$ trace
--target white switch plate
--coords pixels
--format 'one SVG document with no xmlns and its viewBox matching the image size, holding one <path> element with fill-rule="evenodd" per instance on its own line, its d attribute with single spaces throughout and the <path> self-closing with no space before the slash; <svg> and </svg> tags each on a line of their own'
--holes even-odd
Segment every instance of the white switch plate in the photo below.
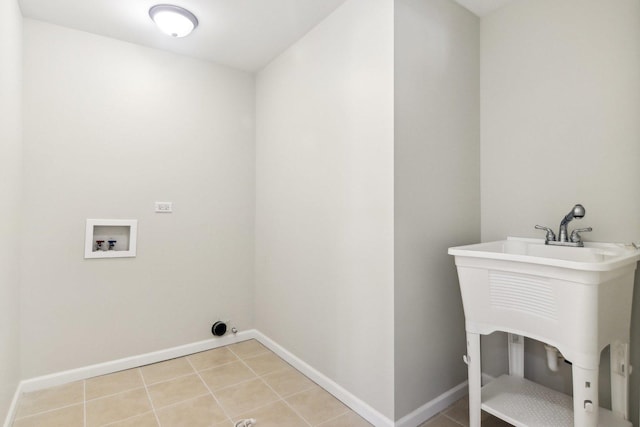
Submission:
<svg viewBox="0 0 640 427">
<path fill-rule="evenodd" d="M 160 213 L 171 213 L 172 211 L 172 202 L 155 202 L 155 212 Z"/>
</svg>

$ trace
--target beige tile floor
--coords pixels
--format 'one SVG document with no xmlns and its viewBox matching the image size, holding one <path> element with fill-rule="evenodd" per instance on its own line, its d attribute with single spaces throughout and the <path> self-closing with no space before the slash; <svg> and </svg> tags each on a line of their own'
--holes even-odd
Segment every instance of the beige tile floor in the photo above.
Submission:
<svg viewBox="0 0 640 427">
<path fill-rule="evenodd" d="M 419 427 L 469 427 L 469 419 L 468 415 L 469 409 L 467 396 L 454 404 L 436 416 L 432 418 Z M 482 413 L 481 420 L 482 427 L 511 427 L 512 425 L 483 411 Z"/>
<path fill-rule="evenodd" d="M 363 427 L 371 425 L 327 392 L 255 340 L 250 340 L 228 346 L 154 364 L 25 394 L 19 400 L 13 427 L 199 427 L 232 427 L 237 420 L 255 418 L 257 427 Z M 420 427 L 451 427 L 468 426 L 466 399 L 462 399 Z M 510 425 L 489 416 L 483 416 L 483 426 L 499 427 Z"/>
<path fill-rule="evenodd" d="M 255 417 L 258 427 L 362 427 L 371 425 L 346 406 L 258 342 L 250 340 L 228 346 L 138 368 L 25 394 L 20 398 L 13 427 L 96 427 L 100 426 L 129 427 L 232 427 L 237 420 Z"/>
</svg>

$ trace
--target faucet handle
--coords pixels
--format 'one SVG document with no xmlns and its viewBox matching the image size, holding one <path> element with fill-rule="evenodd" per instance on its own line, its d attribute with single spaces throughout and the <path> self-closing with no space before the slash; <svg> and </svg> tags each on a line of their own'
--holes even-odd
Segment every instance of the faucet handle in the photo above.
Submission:
<svg viewBox="0 0 640 427">
<path fill-rule="evenodd" d="M 579 233 L 584 232 L 590 232 L 593 230 L 592 227 L 585 227 L 587 228 L 575 229 L 573 230 L 570 236 L 570 241 L 574 243 L 578 243 L 582 241 Z"/>
<path fill-rule="evenodd" d="M 548 227 L 537 225 L 534 227 L 537 229 L 544 230 L 546 231 L 546 235 L 545 240 L 548 241 L 556 241 L 556 237 L 554 232 L 553 231 L 553 230 Z"/>
</svg>

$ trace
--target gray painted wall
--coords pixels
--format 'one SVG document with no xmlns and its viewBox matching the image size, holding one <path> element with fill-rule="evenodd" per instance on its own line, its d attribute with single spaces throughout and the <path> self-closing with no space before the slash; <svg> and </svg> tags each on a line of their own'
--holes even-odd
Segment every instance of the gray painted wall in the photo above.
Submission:
<svg viewBox="0 0 640 427">
<path fill-rule="evenodd" d="M 20 243 L 22 176 L 21 96 L 22 88 L 22 18 L 16 0 L 0 0 L 0 243 L 0 410 L 0 421 L 8 409 L 15 392 L 19 377 L 19 252 Z"/>
<path fill-rule="evenodd" d="M 349 0 L 257 75 L 256 140 L 257 191 L 256 208 L 256 325 L 259 330 L 389 418 L 393 418 L 393 118 L 393 2 L 386 0 Z"/>
<path fill-rule="evenodd" d="M 25 23 L 24 111 L 25 189 L 21 322 L 23 379 L 208 339 L 213 321 L 229 318 L 240 330 L 253 327 L 254 103 L 253 75 L 194 59 L 27 19 Z M 84 234 L 86 218 L 138 219 L 138 257 L 84 260 Z M 154 214 L 154 201 L 173 201 L 173 214 Z"/>
<path fill-rule="evenodd" d="M 532 227 L 541 224 L 557 228 L 562 217 L 578 201 L 586 207 L 587 215 L 578 225 L 594 227 L 594 232 L 585 235 L 586 240 L 623 242 L 640 241 L 640 54 L 640 2 L 636 0 L 619 0 L 604 2 L 597 0 L 520 0 L 482 19 L 481 26 L 481 149 L 482 241 L 502 239 L 507 236 L 543 237 Z M 568 392 L 570 370 L 564 369 L 558 374 L 550 374 L 542 362 L 542 348 L 528 342 L 525 372 L 527 377 Z M 632 363 L 640 367 L 640 332 L 636 320 L 632 333 Z M 632 376 L 632 419 L 635 426 L 638 422 L 638 374 Z M 637 287 L 634 302 L 634 320 L 638 319 L 640 300 Z M 608 384 L 600 388 L 604 404 L 609 400 Z M 501 351 L 502 370 L 506 365 L 506 351 Z M 499 367 L 496 363 L 492 368 L 494 375 Z M 603 367 L 608 368 L 606 353 Z"/>
<path fill-rule="evenodd" d="M 465 351 L 464 318 L 454 261 L 447 253 L 447 247 L 477 242 L 480 238 L 479 89 L 479 18 L 450 0 L 395 0 L 395 148 L 394 152 L 395 290 L 395 408 L 397 420 L 466 380 L 466 367 L 461 358 Z"/>
</svg>

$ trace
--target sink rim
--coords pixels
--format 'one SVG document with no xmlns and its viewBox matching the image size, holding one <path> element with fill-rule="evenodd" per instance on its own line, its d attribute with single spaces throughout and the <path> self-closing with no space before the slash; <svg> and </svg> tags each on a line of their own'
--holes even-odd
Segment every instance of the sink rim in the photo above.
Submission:
<svg viewBox="0 0 640 427">
<path fill-rule="evenodd" d="M 510 236 L 503 240 L 477 243 L 469 245 L 450 247 L 448 253 L 457 257 L 466 257 L 510 261 L 518 263 L 551 266 L 586 271 L 611 271 L 639 261 L 640 257 L 640 250 L 629 244 L 615 243 L 585 242 L 583 247 L 547 246 L 542 239 L 515 237 Z M 506 242 L 521 242 L 527 245 L 535 245 L 537 249 L 549 248 L 550 253 L 584 251 L 603 256 L 602 261 L 589 261 L 552 257 L 504 252 Z M 491 246 L 504 248 L 501 250 L 487 250 Z"/>
</svg>

